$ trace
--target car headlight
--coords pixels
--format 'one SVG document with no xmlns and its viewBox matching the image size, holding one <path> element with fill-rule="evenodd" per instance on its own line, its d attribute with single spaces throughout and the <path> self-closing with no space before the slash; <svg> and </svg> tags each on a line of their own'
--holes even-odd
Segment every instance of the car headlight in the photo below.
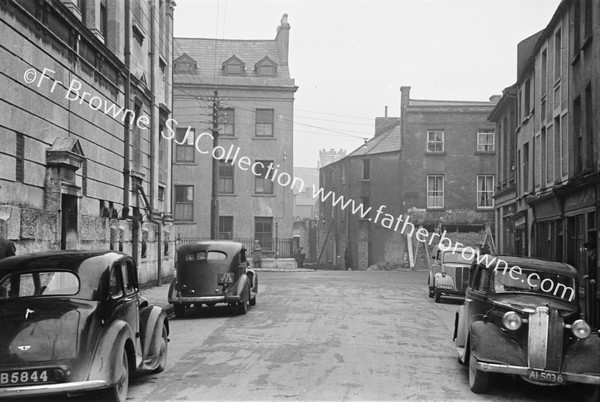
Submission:
<svg viewBox="0 0 600 402">
<path fill-rule="evenodd" d="M 577 338 L 584 339 L 588 337 L 590 335 L 591 331 L 590 327 L 587 323 L 587 322 L 582 319 L 578 319 L 573 323 L 571 328 L 572 332 Z"/>
<path fill-rule="evenodd" d="M 502 320 L 503 324 L 507 329 L 512 330 L 516 330 L 520 328 L 522 324 L 522 320 L 520 316 L 516 313 L 514 311 L 510 311 L 510 312 L 505 313 Z"/>
</svg>

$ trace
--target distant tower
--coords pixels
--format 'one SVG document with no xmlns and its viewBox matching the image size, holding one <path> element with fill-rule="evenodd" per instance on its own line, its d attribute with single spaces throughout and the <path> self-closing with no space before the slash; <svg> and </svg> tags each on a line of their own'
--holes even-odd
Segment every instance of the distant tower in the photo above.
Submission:
<svg viewBox="0 0 600 402">
<path fill-rule="evenodd" d="M 319 151 L 319 155 L 318 168 L 321 168 L 342 158 L 346 156 L 346 150 L 340 149 L 336 151 L 336 150 L 332 148 L 328 151 L 324 149 Z"/>
</svg>

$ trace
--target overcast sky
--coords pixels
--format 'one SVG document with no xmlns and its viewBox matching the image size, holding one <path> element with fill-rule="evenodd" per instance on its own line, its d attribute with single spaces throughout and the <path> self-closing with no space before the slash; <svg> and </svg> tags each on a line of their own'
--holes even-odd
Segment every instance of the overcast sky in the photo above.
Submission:
<svg viewBox="0 0 600 402">
<path fill-rule="evenodd" d="M 560 0 L 201 0 L 177 0 L 175 11 L 175 36 L 228 39 L 274 39 L 283 13 L 287 13 L 290 30 L 289 68 L 297 86 L 294 122 L 294 166 L 316 167 L 319 149 L 342 148 L 350 152 L 363 143 L 363 138 L 372 138 L 374 131 L 374 117 L 383 116 L 386 105 L 390 116 L 399 116 L 401 86 L 410 86 L 412 99 L 469 100 L 485 100 L 516 81 L 516 58 L 518 42 L 546 27 Z"/>
</svg>

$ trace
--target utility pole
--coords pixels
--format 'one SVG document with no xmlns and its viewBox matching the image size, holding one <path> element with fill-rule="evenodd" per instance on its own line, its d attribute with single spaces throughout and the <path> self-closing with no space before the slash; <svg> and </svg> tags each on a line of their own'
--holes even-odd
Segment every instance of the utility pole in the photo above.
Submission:
<svg viewBox="0 0 600 402">
<path fill-rule="evenodd" d="M 219 231 L 218 224 L 219 226 L 219 202 L 218 198 L 219 188 L 219 162 L 216 158 L 212 157 L 212 179 L 211 202 L 211 239 L 217 239 Z M 218 97 L 218 90 L 215 90 L 212 100 L 212 126 L 213 146 L 213 150 L 218 146 L 219 128 L 219 119 L 220 101 Z"/>
</svg>

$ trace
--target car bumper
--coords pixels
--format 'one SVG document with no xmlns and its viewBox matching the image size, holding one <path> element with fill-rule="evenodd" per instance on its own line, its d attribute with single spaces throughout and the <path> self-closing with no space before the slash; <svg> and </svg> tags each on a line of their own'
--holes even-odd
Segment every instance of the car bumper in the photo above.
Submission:
<svg viewBox="0 0 600 402">
<path fill-rule="evenodd" d="M 4 387 L 0 388 L 0 398 L 7 397 L 34 396 L 69 393 L 85 391 L 91 391 L 108 387 L 109 385 L 106 381 L 99 380 L 95 381 L 89 381 L 71 382 L 50 384 L 9 387 Z"/>
<path fill-rule="evenodd" d="M 490 372 L 519 375 L 524 376 L 528 374 L 530 369 L 527 367 L 517 366 L 505 364 L 481 362 L 482 361 L 476 361 L 475 366 L 477 369 L 485 372 Z M 564 372 L 556 374 L 562 374 L 567 376 L 567 382 L 572 382 L 596 385 L 600 385 L 600 375 L 583 374 L 575 373 Z"/>
<path fill-rule="evenodd" d="M 459 297 L 464 298 L 465 296 L 465 291 L 455 290 L 453 289 L 443 288 L 435 287 L 435 292 L 440 294 L 444 296 Z"/>
<path fill-rule="evenodd" d="M 180 296 L 173 298 L 169 298 L 168 302 L 172 304 L 175 303 L 232 303 L 241 301 L 241 297 L 238 295 L 232 295 L 230 296 L 222 295 L 220 296 L 208 296 L 188 297 Z"/>
</svg>

